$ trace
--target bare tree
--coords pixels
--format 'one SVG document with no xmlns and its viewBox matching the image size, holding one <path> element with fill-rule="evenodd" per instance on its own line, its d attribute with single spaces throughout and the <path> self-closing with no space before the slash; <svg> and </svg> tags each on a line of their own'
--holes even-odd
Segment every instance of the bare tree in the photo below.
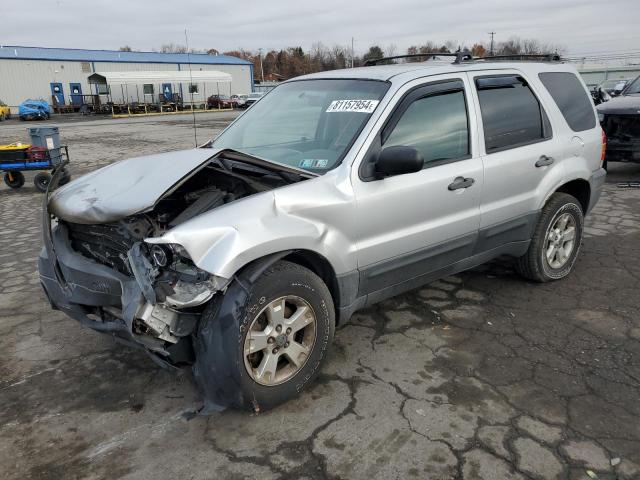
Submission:
<svg viewBox="0 0 640 480">
<path fill-rule="evenodd" d="M 172 43 L 168 43 L 170 44 L 163 44 L 160 48 L 160 52 L 163 53 L 187 53 L 187 47 L 184 45 L 180 45 Z"/>
</svg>

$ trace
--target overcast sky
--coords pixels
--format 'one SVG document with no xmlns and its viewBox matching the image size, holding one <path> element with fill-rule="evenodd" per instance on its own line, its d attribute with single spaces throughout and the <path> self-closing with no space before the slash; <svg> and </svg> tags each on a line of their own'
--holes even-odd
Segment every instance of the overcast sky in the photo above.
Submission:
<svg viewBox="0 0 640 480">
<path fill-rule="evenodd" d="M 490 31 L 496 31 L 496 42 L 514 36 L 537 39 L 563 46 L 569 54 L 640 51 L 640 0 L 534 0 L 525 2 L 504 0 L 467 1 L 381 0 L 272 0 L 263 2 L 244 0 L 213 1 L 206 0 L 157 1 L 143 0 L 0 0 L 0 44 L 55 47 L 116 49 L 126 44 L 137 50 L 151 50 L 167 43 L 184 44 L 184 28 L 188 29 L 190 47 L 200 49 L 216 48 L 221 51 L 242 48 L 253 50 L 261 47 L 267 50 L 299 45 L 306 49 L 316 42 L 347 45 L 354 36 L 356 52 L 362 53 L 373 43 L 383 47 L 394 44 L 401 54 L 409 46 L 430 40 L 440 42 L 452 40 L 459 44 L 471 44 L 476 41 L 488 41 Z"/>
</svg>

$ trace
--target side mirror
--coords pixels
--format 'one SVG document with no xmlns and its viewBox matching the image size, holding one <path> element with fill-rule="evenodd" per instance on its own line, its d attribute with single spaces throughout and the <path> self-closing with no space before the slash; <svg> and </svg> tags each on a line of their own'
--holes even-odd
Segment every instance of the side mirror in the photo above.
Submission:
<svg viewBox="0 0 640 480">
<path fill-rule="evenodd" d="M 412 147 L 404 146 L 391 146 L 383 149 L 380 153 L 377 161 L 375 165 L 375 173 L 377 178 L 383 178 L 398 175 L 412 173 L 422 170 L 424 163 L 424 157 L 418 150 Z"/>
</svg>

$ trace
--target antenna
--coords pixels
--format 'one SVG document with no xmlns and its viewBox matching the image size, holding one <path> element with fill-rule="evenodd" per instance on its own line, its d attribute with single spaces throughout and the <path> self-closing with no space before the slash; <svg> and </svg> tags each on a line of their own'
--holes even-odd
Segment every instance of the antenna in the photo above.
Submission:
<svg viewBox="0 0 640 480">
<path fill-rule="evenodd" d="M 185 36 L 185 40 L 187 52 L 187 56 L 189 71 L 190 80 L 189 91 L 191 98 L 191 108 L 193 121 L 194 137 L 195 148 L 198 148 L 197 131 L 196 119 L 195 112 L 193 102 L 193 93 L 192 89 L 193 81 L 191 64 L 190 59 L 189 44 L 188 40 L 187 29 L 185 28 L 184 32 Z"/>
</svg>

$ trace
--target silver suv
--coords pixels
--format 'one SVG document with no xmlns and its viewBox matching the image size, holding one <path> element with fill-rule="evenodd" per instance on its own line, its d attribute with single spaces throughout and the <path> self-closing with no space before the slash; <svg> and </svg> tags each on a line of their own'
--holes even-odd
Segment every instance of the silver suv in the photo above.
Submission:
<svg viewBox="0 0 640 480">
<path fill-rule="evenodd" d="M 84 325 L 145 349 L 153 358 L 173 367 L 192 368 L 205 398 L 216 404 L 264 410 L 293 397 L 314 379 L 328 353 L 336 325 L 345 322 L 356 310 L 440 278 L 481 264 L 501 255 L 511 255 L 523 277 L 540 283 L 567 277 L 575 263 L 583 233 L 583 219 L 597 201 L 604 182 L 603 135 L 587 89 L 573 68 L 560 62 L 437 61 L 368 67 L 312 74 L 283 83 L 245 112 L 216 139 L 197 149 L 130 159 L 100 169 L 54 191 L 45 204 L 45 246 L 39 260 L 40 277 L 50 303 Z"/>
</svg>

